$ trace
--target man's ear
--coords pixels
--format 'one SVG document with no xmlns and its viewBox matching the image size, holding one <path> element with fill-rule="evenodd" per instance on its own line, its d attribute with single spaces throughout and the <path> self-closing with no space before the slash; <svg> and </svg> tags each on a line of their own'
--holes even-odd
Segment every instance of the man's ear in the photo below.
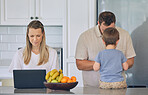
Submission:
<svg viewBox="0 0 148 95">
<path fill-rule="evenodd" d="M 102 38 L 102 40 L 105 45 L 105 42 Z"/>
<path fill-rule="evenodd" d="M 119 40 L 117 40 L 116 42 L 116 46 L 118 44 Z"/>
<path fill-rule="evenodd" d="M 100 24 L 98 20 L 97 22 L 100 27 Z"/>
</svg>

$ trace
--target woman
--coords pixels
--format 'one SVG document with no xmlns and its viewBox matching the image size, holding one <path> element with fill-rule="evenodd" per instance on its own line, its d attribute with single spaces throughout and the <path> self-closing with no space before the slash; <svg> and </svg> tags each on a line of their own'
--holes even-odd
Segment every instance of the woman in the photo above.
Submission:
<svg viewBox="0 0 148 95">
<path fill-rule="evenodd" d="M 56 50 L 55 50 L 50 47 L 46 45 L 45 37 L 45 33 L 43 24 L 39 21 L 37 20 L 33 20 L 35 21 L 30 22 L 28 26 L 27 25 L 26 42 L 26 47 L 18 50 L 13 58 L 9 68 L 9 72 L 12 72 L 14 68 L 15 69 L 46 69 L 46 73 L 47 73 L 53 69 L 59 69 L 58 58 L 57 59 L 57 54 Z"/>
</svg>

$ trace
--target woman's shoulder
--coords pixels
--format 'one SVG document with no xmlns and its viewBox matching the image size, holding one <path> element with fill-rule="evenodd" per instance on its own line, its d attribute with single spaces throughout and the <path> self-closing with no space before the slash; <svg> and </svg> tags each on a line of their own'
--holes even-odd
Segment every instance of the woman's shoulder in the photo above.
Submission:
<svg viewBox="0 0 148 95">
<path fill-rule="evenodd" d="M 52 53 L 56 53 L 56 50 L 49 46 L 47 46 L 47 47 L 49 51 L 49 53 L 54 52 Z"/>
<path fill-rule="evenodd" d="M 19 48 L 16 53 L 21 54 L 23 54 L 23 52 L 25 48 L 23 47 L 24 48 Z"/>
<path fill-rule="evenodd" d="M 16 52 L 14 56 L 16 58 L 22 58 L 23 54 L 24 48 L 19 48 Z"/>
</svg>

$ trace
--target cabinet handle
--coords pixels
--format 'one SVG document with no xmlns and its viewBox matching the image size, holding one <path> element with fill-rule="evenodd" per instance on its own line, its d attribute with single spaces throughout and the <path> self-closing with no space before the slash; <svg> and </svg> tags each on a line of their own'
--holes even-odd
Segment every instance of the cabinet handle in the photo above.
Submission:
<svg viewBox="0 0 148 95">
<path fill-rule="evenodd" d="M 34 19 L 34 17 L 30 17 L 30 19 Z"/>
<path fill-rule="evenodd" d="M 35 19 L 40 19 L 37 17 L 35 17 Z"/>
</svg>

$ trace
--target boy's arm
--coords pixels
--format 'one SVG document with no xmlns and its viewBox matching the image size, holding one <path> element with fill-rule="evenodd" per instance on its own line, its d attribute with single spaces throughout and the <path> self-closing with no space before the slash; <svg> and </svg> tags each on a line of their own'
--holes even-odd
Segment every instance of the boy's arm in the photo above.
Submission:
<svg viewBox="0 0 148 95">
<path fill-rule="evenodd" d="M 125 71 L 128 70 L 128 63 L 126 62 L 125 61 L 122 65 L 122 66 Z"/>
<path fill-rule="evenodd" d="M 98 71 L 100 68 L 100 63 L 95 62 L 93 66 L 94 71 Z"/>
</svg>

